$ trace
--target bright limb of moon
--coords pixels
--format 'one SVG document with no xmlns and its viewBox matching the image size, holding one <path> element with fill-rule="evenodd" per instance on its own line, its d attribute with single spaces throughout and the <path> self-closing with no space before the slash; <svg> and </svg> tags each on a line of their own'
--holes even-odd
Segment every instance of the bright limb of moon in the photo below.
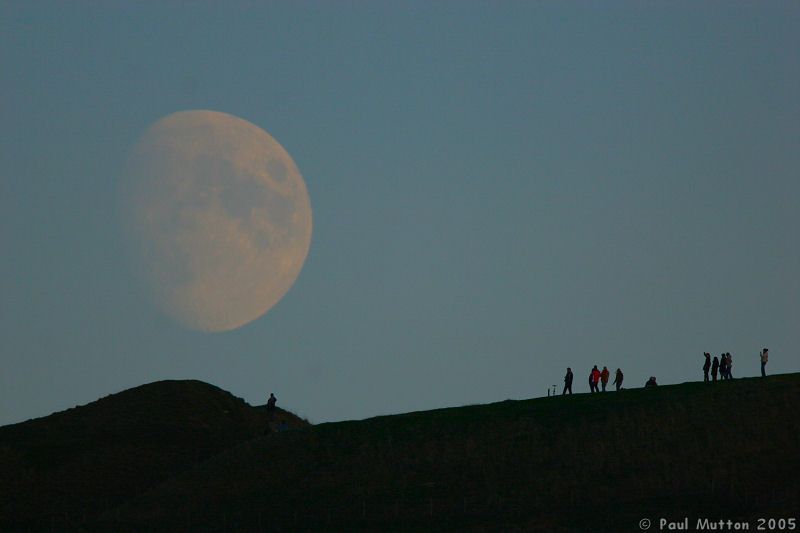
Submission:
<svg viewBox="0 0 800 533">
<path fill-rule="evenodd" d="M 203 110 L 176 112 L 159 120 L 148 128 L 132 151 L 122 189 L 125 226 L 132 243 L 137 269 L 147 286 L 155 304 L 169 316 L 188 328 L 216 332 L 237 328 L 263 315 L 285 295 L 297 278 L 308 253 L 312 230 L 312 214 L 306 185 L 294 162 L 284 148 L 264 130 L 245 120 L 225 113 Z"/>
</svg>

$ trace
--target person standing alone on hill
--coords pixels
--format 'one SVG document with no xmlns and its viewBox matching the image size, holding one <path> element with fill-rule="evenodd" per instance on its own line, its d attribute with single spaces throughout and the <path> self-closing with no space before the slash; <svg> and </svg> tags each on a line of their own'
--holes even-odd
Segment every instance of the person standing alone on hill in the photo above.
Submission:
<svg viewBox="0 0 800 533">
<path fill-rule="evenodd" d="M 761 369 L 761 373 L 762 377 L 766 377 L 766 375 L 765 368 L 768 361 L 768 349 L 764 347 L 760 355 Z"/>
<path fill-rule="evenodd" d="M 269 420 L 273 420 L 275 415 L 276 405 L 277 400 L 273 393 L 270 393 L 270 396 L 268 400 L 266 405 L 266 409 L 268 416 Z"/>
<path fill-rule="evenodd" d="M 569 391 L 570 396 L 572 393 L 572 388 L 573 374 L 571 368 L 567 367 L 567 372 L 564 378 L 564 387 L 562 395 L 565 395 Z"/>
<path fill-rule="evenodd" d="M 589 376 L 590 392 L 599 392 L 598 385 L 600 378 L 600 372 L 595 364 Z"/>
<path fill-rule="evenodd" d="M 604 366 L 600 376 L 601 377 L 602 391 L 604 392 L 606 391 L 606 387 L 608 382 L 610 373 L 606 366 Z"/>
<path fill-rule="evenodd" d="M 624 377 L 622 371 L 618 368 L 616 371 L 615 379 L 613 383 L 614 383 L 616 387 L 616 391 L 620 391 Z"/>
<path fill-rule="evenodd" d="M 713 357 L 713 362 L 711 367 L 712 381 L 716 383 L 717 379 L 718 372 L 720 368 L 720 362 L 717 356 Z"/>
<path fill-rule="evenodd" d="M 703 366 L 704 378 L 704 382 L 709 382 L 709 371 L 711 367 L 711 358 L 710 353 L 706 352 L 704 352 L 705 361 Z"/>
</svg>

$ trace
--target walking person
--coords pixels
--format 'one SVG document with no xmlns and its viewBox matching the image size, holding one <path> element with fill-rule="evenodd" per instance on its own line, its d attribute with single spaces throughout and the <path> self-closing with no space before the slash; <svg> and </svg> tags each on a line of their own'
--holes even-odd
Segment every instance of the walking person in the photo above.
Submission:
<svg viewBox="0 0 800 533">
<path fill-rule="evenodd" d="M 622 371 L 618 368 L 616 371 L 615 379 L 613 383 L 616 387 L 616 391 L 620 391 L 624 377 Z"/>
<path fill-rule="evenodd" d="M 716 382 L 719 369 L 720 369 L 720 362 L 717 356 L 714 356 L 712 365 L 711 369 L 712 379 L 713 382 Z"/>
<path fill-rule="evenodd" d="M 599 392 L 598 384 L 600 377 L 600 372 L 595 364 L 589 376 L 590 391 L 594 393 L 595 392 Z"/>
<path fill-rule="evenodd" d="M 732 357 L 730 353 L 726 353 L 727 362 L 726 363 L 726 371 L 727 379 L 731 380 L 732 378 L 733 380 L 732 371 Z"/>
<path fill-rule="evenodd" d="M 564 387 L 562 395 L 565 395 L 568 390 L 570 395 L 572 394 L 572 390 L 573 374 L 571 368 L 567 367 L 567 372 L 564 378 Z"/>
<path fill-rule="evenodd" d="M 704 382 L 709 382 L 709 371 L 711 367 L 711 358 L 710 353 L 706 352 L 704 352 L 705 361 L 703 366 L 704 378 Z"/>
<path fill-rule="evenodd" d="M 768 350 L 767 348 L 763 348 L 760 355 L 761 369 L 761 373 L 762 377 L 766 377 L 766 375 L 765 368 L 768 362 Z"/>
<path fill-rule="evenodd" d="M 608 383 L 610 374 L 608 369 L 604 366 L 600 376 L 601 380 L 602 387 L 602 391 L 605 392 L 606 391 L 606 387 Z"/>
</svg>

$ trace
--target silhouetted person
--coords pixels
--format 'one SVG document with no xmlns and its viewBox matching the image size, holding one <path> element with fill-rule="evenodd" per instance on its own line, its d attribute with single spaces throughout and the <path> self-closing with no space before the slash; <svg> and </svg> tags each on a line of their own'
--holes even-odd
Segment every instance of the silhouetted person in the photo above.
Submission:
<svg viewBox="0 0 800 533">
<path fill-rule="evenodd" d="M 622 371 L 618 368 L 616 371 L 615 379 L 613 383 L 616 387 L 616 391 L 620 391 L 624 377 Z"/>
<path fill-rule="evenodd" d="M 732 372 L 732 357 L 730 353 L 726 353 L 727 362 L 726 363 L 726 375 L 729 380 L 733 379 Z"/>
<path fill-rule="evenodd" d="M 600 378 L 600 372 L 595 364 L 592 370 L 589 377 L 590 388 L 591 392 L 599 392 L 598 385 Z"/>
<path fill-rule="evenodd" d="M 711 368 L 712 381 L 716 383 L 717 379 L 718 372 L 720 368 L 720 362 L 718 357 L 714 355 L 713 362 Z"/>
<path fill-rule="evenodd" d="M 601 380 L 602 390 L 604 392 L 606 391 L 606 387 L 608 382 L 610 373 L 605 365 L 600 376 Z"/>
<path fill-rule="evenodd" d="M 657 385 L 656 378 L 653 376 L 651 376 L 648 380 L 645 385 L 645 388 L 649 388 L 656 387 Z"/>
<path fill-rule="evenodd" d="M 768 349 L 764 347 L 760 355 L 761 369 L 761 373 L 762 377 L 766 377 L 766 375 L 765 368 L 768 362 Z"/>
<path fill-rule="evenodd" d="M 706 352 L 704 352 L 705 361 L 703 366 L 704 378 L 704 382 L 709 382 L 709 371 L 712 366 L 710 353 Z"/>
<path fill-rule="evenodd" d="M 564 378 L 564 388 L 562 394 L 563 396 L 568 390 L 570 395 L 572 394 L 572 390 L 573 374 L 571 368 L 567 367 L 567 372 Z"/>
<path fill-rule="evenodd" d="M 269 398 L 267 402 L 266 408 L 269 420 L 273 420 L 275 415 L 276 405 L 277 400 L 273 393 L 271 393 Z"/>
<path fill-rule="evenodd" d="M 727 380 L 727 358 L 725 353 L 722 353 L 720 356 L 719 368 L 720 378 L 722 380 Z"/>
</svg>

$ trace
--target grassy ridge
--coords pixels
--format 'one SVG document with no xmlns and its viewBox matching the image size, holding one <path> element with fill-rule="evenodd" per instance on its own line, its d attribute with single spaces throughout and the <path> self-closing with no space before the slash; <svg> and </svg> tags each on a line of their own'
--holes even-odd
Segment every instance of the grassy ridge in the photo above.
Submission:
<svg viewBox="0 0 800 533">
<path fill-rule="evenodd" d="M 392 531 L 638 531 L 638 519 L 697 517 L 742 519 L 790 517 L 800 509 L 800 413 L 800 374 L 708 384 L 694 383 L 662 387 L 468 406 L 312 426 L 281 410 L 277 416 L 298 430 L 264 435 L 267 413 L 216 387 L 197 381 L 165 381 L 142 386 L 48 417 L 0 428 L 0 531 Z"/>
<path fill-rule="evenodd" d="M 267 426 L 266 413 L 221 389 L 199 381 L 161 381 L 114 394 L 87 405 L 23 423 L 0 427 L 0 531 L 49 531 L 82 530 L 94 524 L 99 516 L 178 474 L 190 469 L 229 448 L 262 435 Z M 306 425 L 291 414 L 280 412 L 294 427 Z"/>
<path fill-rule="evenodd" d="M 800 461 L 796 452 L 800 447 L 800 374 L 708 384 L 696 383 L 587 395 L 504 402 L 320 425 L 307 430 L 276 434 L 245 442 L 107 513 L 99 524 L 110 530 L 135 531 L 154 528 L 204 530 L 365 531 L 404 530 L 443 531 L 635 531 L 640 518 L 699 516 L 712 518 L 753 519 L 759 516 L 790 516 L 800 508 Z"/>
</svg>

